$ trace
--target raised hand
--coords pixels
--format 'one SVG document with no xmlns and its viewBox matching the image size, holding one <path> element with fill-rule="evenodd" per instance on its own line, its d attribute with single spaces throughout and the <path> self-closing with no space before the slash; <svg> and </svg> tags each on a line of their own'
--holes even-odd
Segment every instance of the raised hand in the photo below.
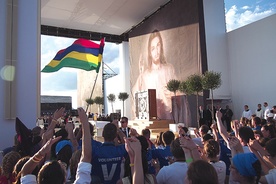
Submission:
<svg viewBox="0 0 276 184">
<path fill-rule="evenodd" d="M 81 124 L 86 123 L 88 123 L 88 118 L 84 109 L 80 107 L 76 110 L 78 110 L 78 113 Z"/>
<path fill-rule="evenodd" d="M 125 147 L 131 159 L 132 158 L 138 153 L 141 153 L 141 146 L 140 142 L 137 138 L 133 137 L 129 138 L 125 138 Z"/>
<path fill-rule="evenodd" d="M 192 141 L 194 140 L 192 140 L 188 137 L 181 137 L 179 138 L 180 144 L 180 146 L 183 148 L 189 149 L 190 150 L 197 149 L 197 145 Z"/>
<path fill-rule="evenodd" d="M 45 155 L 51 151 L 51 149 L 52 145 L 61 139 L 61 136 L 58 137 L 53 139 L 51 137 L 46 143 L 38 152 L 39 154 L 44 156 Z"/>
<path fill-rule="evenodd" d="M 232 154 L 232 158 L 235 154 L 239 153 L 243 153 L 243 149 L 241 144 L 238 138 L 234 136 L 230 136 L 229 139 L 229 146 L 231 150 Z"/>
<path fill-rule="evenodd" d="M 53 115 L 53 119 L 57 120 L 58 119 L 63 116 L 65 109 L 66 108 L 62 107 L 61 108 L 56 110 Z"/>
<path fill-rule="evenodd" d="M 141 153 L 141 144 L 139 140 L 135 137 L 131 137 L 133 138 L 130 138 L 130 144 L 129 144 L 132 149 L 135 153 L 136 155 L 137 152 Z"/>
<path fill-rule="evenodd" d="M 258 151 L 263 150 L 263 148 L 257 140 L 251 140 L 250 138 L 249 143 L 249 147 L 252 151 L 252 149 Z"/>
<path fill-rule="evenodd" d="M 212 124 L 210 128 L 213 130 L 217 130 L 217 125 L 216 124 Z"/>
<path fill-rule="evenodd" d="M 130 136 L 134 136 L 134 137 L 138 135 L 137 131 L 135 130 L 137 129 L 131 128 L 130 130 L 130 134 L 129 132 Z"/>
<path fill-rule="evenodd" d="M 222 113 L 219 111 L 216 112 L 216 117 L 217 119 L 221 119 L 222 117 Z"/>
<path fill-rule="evenodd" d="M 72 131 L 73 133 L 74 128 L 74 124 L 72 122 L 68 122 L 67 124 L 66 122 L 65 129 L 68 133 Z"/>
<path fill-rule="evenodd" d="M 125 148 L 128 153 L 128 154 L 130 158 L 130 159 L 132 163 L 135 155 L 134 150 L 131 148 L 130 143 L 131 145 L 130 140 L 130 138 L 128 138 L 128 139 L 124 137 L 125 144 Z"/>
</svg>

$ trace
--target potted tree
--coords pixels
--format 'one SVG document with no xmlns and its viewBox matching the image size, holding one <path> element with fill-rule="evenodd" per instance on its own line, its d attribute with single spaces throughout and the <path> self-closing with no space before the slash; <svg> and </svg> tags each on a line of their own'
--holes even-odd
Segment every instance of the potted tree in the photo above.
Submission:
<svg viewBox="0 0 276 184">
<path fill-rule="evenodd" d="M 87 108 L 86 111 L 87 113 L 88 108 L 92 106 L 90 105 L 92 105 L 94 104 L 94 100 L 92 98 L 88 98 L 85 100 L 87 104 Z M 90 110 L 91 112 L 91 109 Z"/>
<path fill-rule="evenodd" d="M 129 96 L 128 93 L 124 92 L 121 92 L 121 94 L 120 92 L 118 96 L 119 100 L 123 101 L 123 117 L 124 115 L 124 102 L 127 98 L 128 99 Z"/>
<path fill-rule="evenodd" d="M 199 93 L 203 91 L 202 80 L 202 76 L 198 74 L 194 74 L 188 77 L 186 82 L 186 86 L 188 90 L 189 91 L 194 94 L 195 92 L 196 96 L 196 100 L 197 116 L 198 127 L 200 126 L 199 121 L 199 110 L 198 112 L 199 106 Z"/>
<path fill-rule="evenodd" d="M 105 104 L 104 103 L 104 98 L 99 96 L 98 96 L 94 98 L 94 103 L 98 105 L 98 112 L 100 115 L 100 111 L 101 107 L 100 109 L 101 105 Z"/>
<path fill-rule="evenodd" d="M 203 89 L 207 90 L 211 90 L 211 95 L 212 111 L 212 118 L 214 121 L 214 111 L 213 94 L 213 90 L 219 88 L 221 85 L 221 73 L 216 72 L 212 71 L 206 71 L 202 79 L 202 83 Z"/>
<path fill-rule="evenodd" d="M 111 103 L 112 109 L 112 113 L 114 113 L 113 103 L 115 102 L 116 98 L 116 96 L 115 95 L 111 93 L 111 94 L 108 95 L 107 98 L 110 103 Z"/>
<path fill-rule="evenodd" d="M 172 80 L 169 80 L 166 87 L 169 91 L 174 93 L 174 101 L 173 99 L 174 107 L 176 107 L 177 106 L 176 101 L 176 93 L 179 89 L 180 81 L 175 79 L 170 79 Z M 178 112 L 176 108 L 177 123 L 179 119 L 178 116 Z M 174 116 L 174 112 L 173 114 L 172 112 L 173 116 L 174 123 L 176 123 L 176 118 Z"/>
</svg>

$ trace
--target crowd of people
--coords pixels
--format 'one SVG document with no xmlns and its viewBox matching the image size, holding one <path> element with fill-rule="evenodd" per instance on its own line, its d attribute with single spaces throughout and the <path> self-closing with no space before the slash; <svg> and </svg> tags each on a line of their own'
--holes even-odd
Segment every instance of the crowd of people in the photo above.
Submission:
<svg viewBox="0 0 276 184">
<path fill-rule="evenodd" d="M 94 128 L 89 122 L 89 117 L 82 108 L 77 108 L 81 126 L 77 128 L 69 120 L 64 127 L 57 129 L 58 119 L 64 116 L 64 107 L 57 110 L 49 120 L 50 122 L 47 129 L 36 127 L 26 132 L 23 128 L 18 126 L 14 145 L 4 150 L 0 173 L 0 184 L 18 183 L 27 184 L 31 183 L 48 184 L 75 183 L 110 184 L 133 183 L 138 184 L 145 183 L 154 184 L 177 183 L 201 184 L 242 183 L 276 183 L 276 151 L 275 118 L 268 115 L 265 120 L 253 114 L 249 119 L 243 118 L 231 121 L 230 131 L 225 124 L 223 114 L 218 108 L 215 115 L 216 123 L 208 124 L 202 124 L 198 131 L 194 131 L 196 137 L 191 136 L 188 127 L 178 126 L 178 134 L 170 131 L 161 132 L 154 141 L 149 129 L 145 129 L 139 134 L 135 129 L 128 127 L 128 117 L 117 118 L 105 125 L 102 134 L 104 141 L 100 142 L 93 139 Z"/>
</svg>

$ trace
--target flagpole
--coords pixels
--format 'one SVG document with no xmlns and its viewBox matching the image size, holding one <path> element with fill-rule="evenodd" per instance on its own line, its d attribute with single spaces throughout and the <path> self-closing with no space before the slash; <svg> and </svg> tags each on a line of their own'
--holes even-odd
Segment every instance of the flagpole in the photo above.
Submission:
<svg viewBox="0 0 276 184">
<path fill-rule="evenodd" d="M 96 82 L 98 77 L 98 73 L 97 73 L 94 83 L 90 96 L 89 100 L 90 99 L 91 99 L 93 92 L 95 88 Z M 87 106 L 85 113 L 86 111 L 86 114 L 89 106 L 89 105 L 88 103 Z"/>
<path fill-rule="evenodd" d="M 98 76 L 99 71 L 98 71 L 95 79 L 93 87 L 91 92 L 89 100 L 90 98 L 91 100 L 93 93 L 96 83 Z M 87 106 L 85 113 L 86 112 L 87 113 L 89 105 L 88 103 Z M 103 64 L 102 65 L 99 67 L 103 67 Z M 103 63 L 102 60 L 100 61 Z M 105 42 L 105 37 L 104 40 Z M 104 42 L 103 41 L 103 43 L 104 43 Z"/>
</svg>

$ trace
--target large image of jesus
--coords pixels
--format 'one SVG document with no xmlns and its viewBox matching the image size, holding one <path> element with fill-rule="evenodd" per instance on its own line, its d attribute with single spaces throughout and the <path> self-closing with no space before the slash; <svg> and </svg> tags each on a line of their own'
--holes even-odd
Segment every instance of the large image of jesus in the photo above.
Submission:
<svg viewBox="0 0 276 184">
<path fill-rule="evenodd" d="M 155 30 L 150 35 L 148 40 L 147 53 L 148 51 L 147 61 L 143 60 L 144 56 L 140 55 L 139 64 L 139 69 L 140 73 L 132 89 L 133 94 L 138 91 L 143 91 L 149 89 L 156 89 L 157 114 L 158 118 L 163 119 L 172 119 L 172 103 L 171 98 L 174 94 L 167 89 L 166 86 L 169 80 L 178 78 L 175 75 L 174 69 L 173 65 L 167 62 L 164 53 L 163 41 L 161 35 L 159 31 Z"/>
<path fill-rule="evenodd" d="M 135 98 L 140 90 L 144 92 L 153 88 L 156 92 L 157 118 L 173 120 L 177 123 L 183 123 L 189 125 L 196 121 L 196 99 L 194 95 L 189 95 L 178 93 L 176 98 L 166 87 L 168 82 L 173 79 L 184 81 L 191 75 L 204 73 L 207 69 L 207 63 L 205 46 L 204 27 L 204 22 L 200 22 L 200 16 L 203 12 L 201 1 L 189 1 L 175 0 L 169 4 L 129 32 L 130 75 L 130 84 L 132 104 L 132 118 L 136 119 L 140 119 L 139 99 Z"/>
<path fill-rule="evenodd" d="M 168 120 L 175 120 L 175 122 L 183 123 L 187 125 L 192 123 L 192 114 L 191 110 L 195 108 L 195 104 L 191 96 L 187 96 L 181 92 L 177 92 L 177 98 L 174 97 L 174 93 L 169 91 L 166 87 L 168 82 L 172 79 L 183 81 L 189 76 L 196 73 L 201 73 L 201 58 L 199 41 L 198 28 L 197 24 L 196 24 L 173 29 L 159 31 L 154 28 L 150 33 L 136 36 L 130 38 L 130 61 L 131 71 L 130 75 L 131 83 L 132 113 L 132 118 L 139 119 L 138 115 L 139 109 L 137 102 L 135 98 L 135 94 L 140 91 L 146 91 L 149 89 L 155 89 L 156 93 L 156 101 L 157 119 Z"/>
</svg>

